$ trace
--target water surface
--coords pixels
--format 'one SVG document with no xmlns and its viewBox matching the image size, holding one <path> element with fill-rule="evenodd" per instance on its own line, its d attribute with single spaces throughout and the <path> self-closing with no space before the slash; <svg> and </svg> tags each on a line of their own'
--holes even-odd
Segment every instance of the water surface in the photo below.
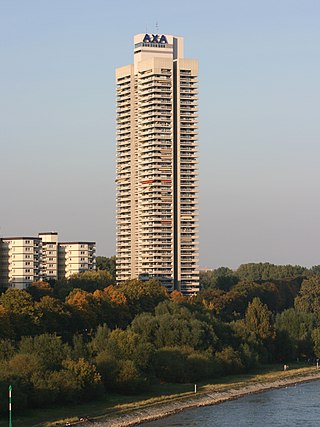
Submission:
<svg viewBox="0 0 320 427">
<path fill-rule="evenodd" d="M 188 410 L 161 420 L 143 424 L 142 427 L 192 427 L 196 426 L 207 427 L 237 427 L 260 426 L 268 427 L 287 426 L 300 426 L 307 427 L 320 426 L 320 381 L 313 381 L 311 382 L 251 395 L 216 405 Z"/>
</svg>

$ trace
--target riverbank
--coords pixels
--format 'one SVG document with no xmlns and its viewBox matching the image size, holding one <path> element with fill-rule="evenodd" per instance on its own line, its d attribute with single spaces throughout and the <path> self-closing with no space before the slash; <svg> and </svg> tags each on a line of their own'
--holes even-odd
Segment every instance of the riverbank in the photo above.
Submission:
<svg viewBox="0 0 320 427">
<path fill-rule="evenodd" d="M 94 419 L 90 422 L 84 422 L 72 424 L 76 426 L 87 427 L 92 426 L 92 421 L 96 427 L 130 427 L 138 425 L 175 414 L 184 410 L 216 404 L 235 399 L 254 393 L 259 393 L 267 390 L 289 386 L 300 383 L 317 380 L 320 380 L 320 371 L 313 367 L 311 368 L 303 368 L 285 371 L 281 371 L 264 374 L 253 375 L 248 378 L 227 383 L 203 385 L 197 393 L 188 393 L 182 396 L 165 396 L 159 397 L 159 401 L 156 399 L 149 399 L 152 401 L 141 401 L 137 408 L 137 401 L 134 408 L 130 408 L 130 404 L 126 407 L 115 407 L 114 412 L 99 418 Z"/>
</svg>

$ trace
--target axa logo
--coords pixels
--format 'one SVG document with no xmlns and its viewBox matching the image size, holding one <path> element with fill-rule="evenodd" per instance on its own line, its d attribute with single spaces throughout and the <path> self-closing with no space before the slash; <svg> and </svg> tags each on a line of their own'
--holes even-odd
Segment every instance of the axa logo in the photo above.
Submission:
<svg viewBox="0 0 320 427">
<path fill-rule="evenodd" d="M 147 34 L 146 33 L 142 43 L 153 43 L 162 44 L 166 44 L 168 43 L 167 39 L 165 35 L 151 34 L 152 35 Z"/>
</svg>

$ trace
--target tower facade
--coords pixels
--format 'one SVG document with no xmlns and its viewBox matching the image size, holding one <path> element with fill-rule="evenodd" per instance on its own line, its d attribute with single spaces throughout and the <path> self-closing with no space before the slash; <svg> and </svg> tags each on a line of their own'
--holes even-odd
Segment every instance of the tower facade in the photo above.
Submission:
<svg viewBox="0 0 320 427">
<path fill-rule="evenodd" d="M 117 282 L 135 278 L 143 279 L 156 278 L 171 291 L 175 289 L 187 294 L 195 294 L 199 288 L 198 258 L 197 151 L 197 100 L 198 64 L 195 60 L 183 58 L 183 38 L 170 35 L 157 35 L 139 34 L 134 37 L 134 63 L 116 70 L 117 96 L 117 276 Z"/>
</svg>

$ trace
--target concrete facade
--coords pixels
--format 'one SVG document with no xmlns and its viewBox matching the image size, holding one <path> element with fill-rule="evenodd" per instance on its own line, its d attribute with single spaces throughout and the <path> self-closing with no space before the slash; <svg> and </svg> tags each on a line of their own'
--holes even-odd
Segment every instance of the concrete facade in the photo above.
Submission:
<svg viewBox="0 0 320 427">
<path fill-rule="evenodd" d="M 145 279 L 157 277 L 170 292 L 175 289 L 187 294 L 195 294 L 199 289 L 198 254 L 197 118 L 197 100 L 198 64 L 196 60 L 184 59 L 183 46 L 183 38 L 170 35 L 157 35 L 139 34 L 134 37 L 134 63 L 120 68 L 116 69 L 117 97 L 117 282 L 135 278 Z"/>
<path fill-rule="evenodd" d="M 12 237 L 0 239 L 0 287 L 11 287 L 20 289 L 24 289 L 36 281 L 41 280 L 45 281 L 71 277 L 73 274 L 77 274 L 89 270 L 95 270 L 96 266 L 95 259 L 95 242 L 58 242 L 58 233 L 54 232 L 46 232 L 44 233 L 39 233 L 38 237 Z"/>
</svg>

